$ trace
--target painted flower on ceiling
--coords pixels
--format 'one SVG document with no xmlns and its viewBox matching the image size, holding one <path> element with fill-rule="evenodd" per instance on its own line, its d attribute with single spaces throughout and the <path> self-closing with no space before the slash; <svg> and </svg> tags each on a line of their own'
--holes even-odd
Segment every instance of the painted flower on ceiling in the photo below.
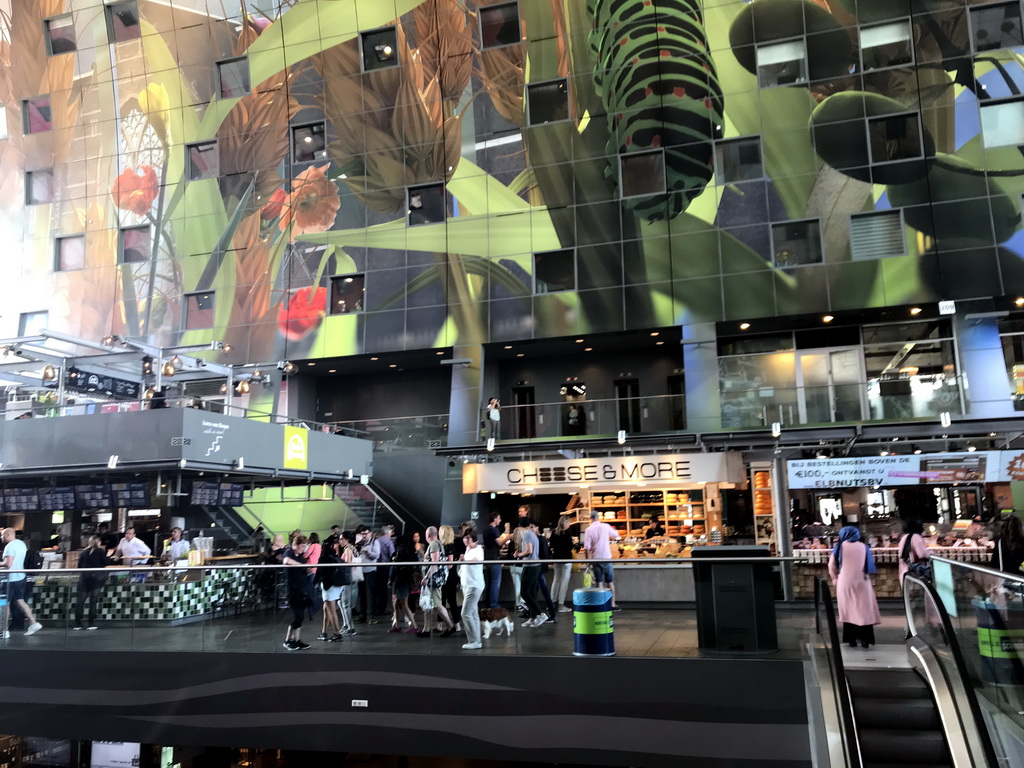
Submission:
<svg viewBox="0 0 1024 768">
<path fill-rule="evenodd" d="M 325 232 L 332 226 L 341 204 L 338 189 L 335 183 L 327 178 L 326 171 L 329 165 L 318 167 L 312 166 L 299 174 L 292 182 L 292 189 L 279 224 L 280 230 L 285 231 L 291 225 L 293 237 L 307 233 Z"/>
<path fill-rule="evenodd" d="M 281 215 L 283 209 L 288 199 L 288 194 L 283 188 L 277 188 L 274 192 L 266 204 L 261 208 L 260 215 L 261 220 L 265 222 L 271 221 Z"/>
<path fill-rule="evenodd" d="M 149 212 L 158 194 L 159 188 L 156 172 L 151 166 L 143 165 L 138 172 L 130 169 L 126 170 L 118 176 L 113 185 L 111 192 L 112 197 L 117 208 L 133 212 L 138 216 L 142 216 Z"/>
<path fill-rule="evenodd" d="M 326 313 L 327 292 L 325 287 L 304 287 L 296 290 L 280 308 L 277 320 L 278 329 L 287 339 L 295 341 L 303 339 L 313 330 L 318 327 Z"/>
</svg>

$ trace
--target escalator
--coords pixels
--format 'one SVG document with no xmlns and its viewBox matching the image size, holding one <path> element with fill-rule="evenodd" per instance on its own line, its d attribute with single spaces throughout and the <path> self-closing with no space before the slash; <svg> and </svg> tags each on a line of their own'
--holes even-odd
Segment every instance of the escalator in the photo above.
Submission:
<svg viewBox="0 0 1024 768">
<path fill-rule="evenodd" d="M 997 768 L 997 760 L 979 711 L 948 616 L 931 584 L 909 577 L 918 593 L 928 595 L 927 621 L 934 626 L 938 649 L 914 632 L 906 644 L 906 659 L 895 657 L 886 666 L 844 662 L 830 586 L 826 580 L 818 579 L 816 587 L 816 620 L 820 642 L 814 649 L 816 666 L 827 673 L 827 683 L 822 682 L 823 703 L 831 716 L 824 719 L 841 737 L 833 742 L 829 763 L 835 768 L 908 768 Z M 916 626 L 908 608 L 911 628 Z"/>
</svg>

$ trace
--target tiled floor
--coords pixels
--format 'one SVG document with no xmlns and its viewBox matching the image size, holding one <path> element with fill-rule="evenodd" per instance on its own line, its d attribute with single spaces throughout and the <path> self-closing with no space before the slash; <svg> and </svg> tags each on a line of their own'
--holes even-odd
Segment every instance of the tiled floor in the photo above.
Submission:
<svg viewBox="0 0 1024 768">
<path fill-rule="evenodd" d="M 281 645 L 290 613 L 286 611 L 271 611 L 254 615 L 224 618 L 182 626 L 103 625 L 94 632 L 73 632 L 65 627 L 47 623 L 38 634 L 27 638 L 17 631 L 0 648 L 83 650 L 242 652 L 260 653 L 271 652 L 289 653 Z M 703 655 L 698 646 L 696 615 L 693 609 L 667 610 L 627 609 L 614 615 L 614 641 L 617 655 L 631 657 L 691 657 Z M 388 623 L 357 625 L 358 634 L 335 644 L 316 641 L 321 624 L 319 616 L 303 628 L 302 638 L 313 645 L 306 653 L 440 654 L 463 653 L 464 636 L 420 638 L 411 635 L 387 633 Z M 481 650 L 464 653 L 491 655 L 521 654 L 538 655 L 571 655 L 574 644 L 572 614 L 560 614 L 558 624 L 531 629 L 517 625 L 511 637 L 491 637 Z M 772 658 L 802 658 L 814 630 L 813 607 L 807 604 L 779 605 L 776 612 L 779 649 Z M 883 626 L 877 629 L 879 643 L 902 642 L 902 619 L 889 608 Z"/>
</svg>

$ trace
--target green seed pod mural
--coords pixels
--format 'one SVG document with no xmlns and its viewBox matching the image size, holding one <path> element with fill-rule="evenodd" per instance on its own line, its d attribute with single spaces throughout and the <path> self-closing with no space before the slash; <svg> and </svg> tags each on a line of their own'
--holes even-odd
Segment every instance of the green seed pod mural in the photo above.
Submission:
<svg viewBox="0 0 1024 768">
<path fill-rule="evenodd" d="M 650 221 L 678 216 L 704 189 L 713 176 L 713 139 L 721 136 L 724 123 L 724 100 L 712 59 L 708 52 L 700 4 L 696 0 L 588 0 L 587 9 L 594 25 L 589 40 L 595 65 L 594 82 L 606 111 L 610 136 L 607 148 L 609 157 L 631 160 L 629 156 L 664 147 L 665 190 L 663 194 L 630 196 L 624 173 L 612 166 L 605 174 L 617 180 L 623 195 L 623 205 Z M 659 170 L 657 158 L 648 168 L 653 173 Z"/>
</svg>

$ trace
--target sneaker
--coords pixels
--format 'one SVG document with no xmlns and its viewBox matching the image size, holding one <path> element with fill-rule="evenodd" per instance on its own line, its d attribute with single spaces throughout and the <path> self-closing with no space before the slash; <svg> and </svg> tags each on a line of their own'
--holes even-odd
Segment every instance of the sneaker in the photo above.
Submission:
<svg viewBox="0 0 1024 768">
<path fill-rule="evenodd" d="M 543 623 L 546 624 L 557 624 L 557 620 L 554 615 L 547 617 Z"/>
<path fill-rule="evenodd" d="M 569 608 L 568 606 L 562 605 L 557 609 L 558 613 L 571 613 L 573 609 Z"/>
<path fill-rule="evenodd" d="M 542 612 L 535 620 L 533 626 L 536 627 L 541 625 L 547 622 L 549 618 L 547 614 Z"/>
<path fill-rule="evenodd" d="M 322 632 L 318 634 L 317 639 L 319 641 L 327 641 L 329 640 L 329 636 L 325 633 Z"/>
<path fill-rule="evenodd" d="M 338 633 L 329 638 L 329 642 L 339 642 L 343 640 L 343 635 L 339 633 Z"/>
<path fill-rule="evenodd" d="M 527 618 L 523 621 L 522 621 L 520 626 L 525 627 L 533 627 L 537 617 Z"/>
<path fill-rule="evenodd" d="M 98 626 L 88 626 L 86 629 L 89 631 L 94 631 L 98 630 Z"/>
<path fill-rule="evenodd" d="M 615 612 L 621 612 L 622 608 L 616 605 L 614 606 L 612 606 L 612 611 Z"/>
<path fill-rule="evenodd" d="M 37 621 L 28 627 L 24 634 L 26 636 L 30 636 L 42 629 L 42 624 Z"/>
<path fill-rule="evenodd" d="M 293 642 L 294 649 L 299 650 L 304 650 L 310 648 L 310 644 L 302 642 L 301 640 L 297 640 Z"/>
<path fill-rule="evenodd" d="M 357 632 L 354 628 L 343 629 L 340 634 L 344 637 L 356 636 Z"/>
<path fill-rule="evenodd" d="M 401 627 L 393 626 L 386 631 L 389 633 L 401 633 L 405 631 L 401 628 Z"/>
<path fill-rule="evenodd" d="M 370 617 L 367 623 L 371 625 L 375 625 L 380 623 L 380 619 L 378 617 L 374 616 Z"/>
<path fill-rule="evenodd" d="M 482 648 L 482 643 L 466 643 L 461 646 L 465 650 L 474 650 Z"/>
<path fill-rule="evenodd" d="M 6 630 L 2 632 L 2 639 L 9 639 L 10 637 L 10 632 Z"/>
<path fill-rule="evenodd" d="M 293 640 L 288 640 L 282 643 L 283 647 L 289 650 L 298 650 L 298 647 Z"/>
<path fill-rule="evenodd" d="M 72 628 L 72 631 L 84 631 L 86 627 L 82 626 L 76 626 Z"/>
<path fill-rule="evenodd" d="M 453 627 L 446 629 L 439 635 L 443 638 L 447 638 L 452 636 L 452 635 L 456 634 L 456 630 L 454 626 Z"/>
</svg>

